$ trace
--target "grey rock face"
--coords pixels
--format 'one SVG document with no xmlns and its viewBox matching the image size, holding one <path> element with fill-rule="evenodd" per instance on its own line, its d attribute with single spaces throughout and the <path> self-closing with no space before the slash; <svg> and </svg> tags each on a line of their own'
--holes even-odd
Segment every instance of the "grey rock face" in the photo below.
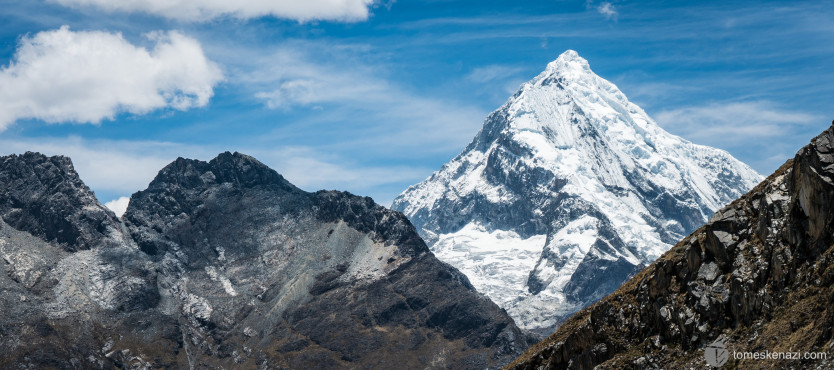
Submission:
<svg viewBox="0 0 834 370">
<path fill-rule="evenodd" d="M 48 157 L 35 153 L 27 152 L 26 154 L 0 157 L 0 215 L 4 222 L 17 229 L 28 232 L 47 241 L 59 244 L 67 251 L 75 251 L 100 246 L 110 238 L 113 233 L 120 233 L 118 219 L 108 210 L 99 204 L 91 191 L 78 177 L 69 158 L 63 157 Z"/>
<path fill-rule="evenodd" d="M 139 316 L 157 306 L 160 300 L 155 273 L 144 253 L 137 250 L 122 232 L 117 218 L 98 202 L 90 190 L 80 181 L 69 159 L 64 157 L 47 157 L 33 152 L 18 156 L 0 157 L 0 232 L 0 352 L 0 367 L 98 367 L 107 360 L 102 348 L 106 341 L 101 336 L 140 335 L 147 327 L 147 323 L 133 326 Z"/>
<path fill-rule="evenodd" d="M 387 368 L 422 367 L 485 368 L 503 366 L 529 346 L 529 338 L 517 328 L 507 314 L 473 289 L 464 275 L 433 257 L 404 215 L 387 210 L 369 199 L 337 191 L 304 192 L 253 158 L 237 153 L 223 153 L 210 162 L 180 159 L 163 168 L 146 190 L 134 194 L 122 221 L 129 237 L 119 234 L 79 251 L 65 250 L 64 244 L 5 225 L 0 226 L 14 238 L 0 241 L 0 252 L 5 260 L 3 309 L 15 314 L 0 323 L 0 347 L 9 355 L 0 360 L 0 367 L 68 363 L 82 367 L 169 367 Z M 14 322 L 28 313 L 31 319 L 18 326 Z M 66 207 L 63 214 L 74 214 L 73 207 Z M 27 184 L 9 176 L 21 188 Z M 101 205 L 84 201 L 87 208 Z"/>
<path fill-rule="evenodd" d="M 834 293 L 834 214 L 832 207 L 834 194 L 834 125 L 797 153 L 795 157 L 748 193 L 716 213 L 707 224 L 679 242 L 676 246 L 605 299 L 575 315 L 554 334 L 520 357 L 510 368 L 521 369 L 559 368 L 705 368 L 703 348 L 717 340 L 725 340 L 729 350 L 743 352 L 829 352 L 833 345 L 834 309 L 830 304 Z M 826 359 L 803 359 L 781 363 L 731 358 L 728 366 L 740 368 L 829 368 L 833 365 L 830 356 Z M 608 351 L 597 351 L 602 344 Z"/>
</svg>

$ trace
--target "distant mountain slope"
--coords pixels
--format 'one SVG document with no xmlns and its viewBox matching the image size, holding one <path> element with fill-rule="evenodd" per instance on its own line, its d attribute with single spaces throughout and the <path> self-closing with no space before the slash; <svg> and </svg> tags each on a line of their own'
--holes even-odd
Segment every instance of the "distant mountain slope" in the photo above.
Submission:
<svg viewBox="0 0 834 370">
<path fill-rule="evenodd" d="M 573 51 L 566 51 L 534 79 L 524 84 L 503 106 L 488 116 L 482 129 L 464 151 L 429 178 L 407 189 L 391 205 L 407 215 L 438 257 L 463 271 L 477 288 L 506 309 L 522 327 L 547 332 L 572 313 L 610 293 L 634 273 L 668 249 L 672 244 L 704 223 L 714 211 L 753 187 L 762 177 L 724 151 L 690 143 L 661 129 L 642 109 L 632 103 L 615 86 L 592 72 L 587 61 Z"/>
<path fill-rule="evenodd" d="M 707 224 L 686 238 L 604 300 L 576 314 L 554 334 L 529 350 L 508 368 L 516 369 L 567 368 L 705 368 L 704 347 L 718 340 L 725 341 L 730 352 L 827 352 L 828 360 L 743 360 L 730 356 L 727 368 L 833 368 L 832 356 L 834 320 L 834 208 L 834 130 L 832 125 L 789 161 L 750 192 L 719 211 Z"/>
<path fill-rule="evenodd" d="M 241 154 L 223 153 L 210 162 L 180 159 L 163 168 L 146 190 L 134 194 L 122 223 L 101 205 L 77 177 L 68 159 L 27 153 L 25 162 L 14 156 L 1 158 L 0 210 L 4 215 L 0 228 L 0 311 L 0 367 L 100 367 L 254 368 L 391 368 L 414 367 L 493 368 L 507 364 L 531 343 L 504 311 L 474 289 L 462 274 L 435 258 L 405 217 L 375 204 L 372 200 L 336 191 L 305 193 L 256 160 Z M 49 221 L 56 219 L 66 221 L 52 234 Z"/>
</svg>

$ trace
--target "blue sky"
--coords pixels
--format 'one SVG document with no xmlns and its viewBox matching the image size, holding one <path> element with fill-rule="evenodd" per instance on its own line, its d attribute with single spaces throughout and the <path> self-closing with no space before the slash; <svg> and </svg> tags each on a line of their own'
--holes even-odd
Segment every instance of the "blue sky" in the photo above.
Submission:
<svg viewBox="0 0 834 370">
<path fill-rule="evenodd" d="M 257 1 L 213 2 L 222 5 L 197 7 L 197 0 L 182 0 L 178 9 L 165 8 L 163 0 L 109 2 L 102 0 L 0 1 L 0 155 L 30 150 L 71 156 L 80 174 L 104 203 L 143 189 L 161 167 L 179 156 L 208 160 L 225 149 L 253 155 L 305 190 L 339 189 L 370 196 L 386 206 L 404 188 L 421 180 L 459 153 L 478 131 L 486 115 L 504 102 L 520 84 L 536 75 L 563 51 L 573 49 L 589 61 L 594 72 L 609 80 L 671 132 L 697 143 L 723 148 L 766 176 L 826 127 L 834 116 L 834 2 L 700 1 L 696 2 L 606 1 L 412 1 L 332 0 L 286 1 L 264 6 Z"/>
</svg>

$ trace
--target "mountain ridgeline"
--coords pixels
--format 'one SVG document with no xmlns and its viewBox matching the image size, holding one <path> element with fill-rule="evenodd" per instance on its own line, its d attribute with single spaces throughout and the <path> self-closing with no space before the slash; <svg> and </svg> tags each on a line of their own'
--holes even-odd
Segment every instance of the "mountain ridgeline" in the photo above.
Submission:
<svg viewBox="0 0 834 370">
<path fill-rule="evenodd" d="M 617 87 L 592 72 L 587 61 L 569 49 L 546 67 L 545 71 L 523 85 L 506 103 L 487 117 L 483 127 L 464 151 L 427 179 L 405 190 L 391 206 L 407 215 L 438 257 L 463 271 L 478 289 L 504 307 L 521 327 L 548 334 L 574 312 L 604 297 L 690 232 L 703 224 L 714 212 L 753 187 L 762 177 L 724 151 L 691 143 L 663 130 L 638 106 L 630 102 Z"/>
<path fill-rule="evenodd" d="M 122 220 L 101 205 L 77 176 L 69 159 L 32 153 L 0 157 L 0 306 L 0 368 L 34 367 L 83 368 L 141 367 L 354 368 L 496 368 L 508 363 L 532 343 L 505 312 L 474 289 L 463 274 L 436 259 L 404 216 L 375 204 L 371 199 L 336 191 L 304 192 L 250 156 L 226 152 L 209 162 L 181 158 L 162 169 L 146 190 L 134 194 Z"/>
<path fill-rule="evenodd" d="M 603 300 L 579 312 L 548 338 L 533 347 L 508 368 L 513 369 L 539 369 L 706 368 L 704 348 L 717 341 L 724 343 L 730 352 L 785 352 L 802 354 L 798 359 L 778 360 L 744 359 L 730 354 L 726 367 L 747 369 L 794 368 L 834 368 L 831 352 L 834 344 L 834 236 L 834 123 L 794 157 L 752 190 L 716 213 L 708 223 L 678 243 L 651 265 Z M 804 352 L 828 355 L 805 358 Z"/>
</svg>

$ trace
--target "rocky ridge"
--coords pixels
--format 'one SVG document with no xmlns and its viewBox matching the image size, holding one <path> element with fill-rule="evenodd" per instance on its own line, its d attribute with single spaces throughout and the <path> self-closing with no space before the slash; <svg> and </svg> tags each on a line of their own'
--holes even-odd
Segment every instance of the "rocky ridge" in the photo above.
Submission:
<svg viewBox="0 0 834 370">
<path fill-rule="evenodd" d="M 65 250 L 71 252 L 99 247 L 110 240 L 121 238 L 121 232 L 118 219 L 104 207 L 99 204 L 94 195 L 80 179 L 75 171 L 69 158 L 60 156 L 48 158 L 36 153 L 28 152 L 22 155 L 12 155 L 0 158 L 0 194 L 4 195 L 0 201 L 0 215 L 5 223 L 19 230 L 25 231 L 46 241 L 59 245 Z"/>
<path fill-rule="evenodd" d="M 829 368 L 834 365 L 830 352 L 833 347 L 834 309 L 830 304 L 834 299 L 834 190 L 834 124 L 774 173 L 748 193 L 717 212 L 708 223 L 687 237 L 608 297 L 576 314 L 551 336 L 533 347 L 507 368 L 513 369 L 668 368 L 705 368 L 704 347 L 716 341 L 725 342 L 730 352 L 828 352 L 828 359 L 805 359 L 776 362 L 730 357 L 728 367 L 763 369 L 775 366 L 783 368 Z"/>
<path fill-rule="evenodd" d="M 464 275 L 434 258 L 404 215 L 384 209 L 370 199 L 336 191 L 304 192 L 253 158 L 237 153 L 223 153 L 209 163 L 181 158 L 166 166 L 146 189 L 133 195 L 122 222 L 102 206 L 78 178 L 68 158 L 29 154 L 0 158 L 0 213 L 0 252 L 2 256 L 0 280 L 0 353 L 0 367 L 178 367 L 377 368 L 426 367 L 484 368 L 504 366 L 528 346 L 530 340 L 499 307 L 475 291 Z"/>
</svg>

